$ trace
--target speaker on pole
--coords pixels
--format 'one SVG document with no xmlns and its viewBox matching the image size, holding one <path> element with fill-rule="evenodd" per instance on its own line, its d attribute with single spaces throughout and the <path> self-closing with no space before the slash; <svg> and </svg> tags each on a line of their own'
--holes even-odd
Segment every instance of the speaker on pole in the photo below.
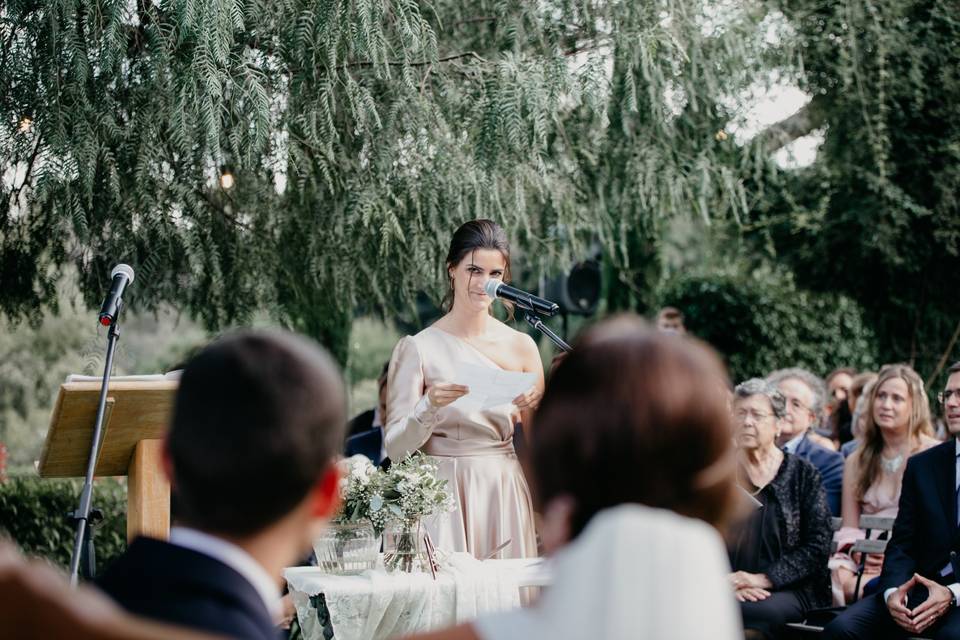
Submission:
<svg viewBox="0 0 960 640">
<path fill-rule="evenodd" d="M 602 293 L 602 273 L 599 257 L 592 257 L 576 263 L 565 273 L 545 280 L 541 288 L 543 297 L 555 301 L 559 304 L 561 313 L 565 314 L 587 316 L 593 315 L 597 311 Z"/>
</svg>

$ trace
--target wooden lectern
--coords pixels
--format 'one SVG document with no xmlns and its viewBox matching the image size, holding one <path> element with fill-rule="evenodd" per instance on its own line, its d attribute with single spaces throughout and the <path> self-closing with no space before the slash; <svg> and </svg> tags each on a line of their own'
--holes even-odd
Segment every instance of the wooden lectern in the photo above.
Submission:
<svg viewBox="0 0 960 640">
<path fill-rule="evenodd" d="M 128 380 L 113 378 L 109 385 L 104 416 L 104 429 L 101 450 L 95 469 L 95 477 L 128 475 L 127 535 L 129 541 L 139 534 L 166 540 L 170 526 L 170 485 L 162 469 L 162 440 L 171 418 L 178 381 L 165 379 L 149 380 Z M 38 468 L 41 477 L 85 477 L 92 441 L 93 431 L 101 385 L 100 380 L 68 382 L 61 384 Z"/>
</svg>

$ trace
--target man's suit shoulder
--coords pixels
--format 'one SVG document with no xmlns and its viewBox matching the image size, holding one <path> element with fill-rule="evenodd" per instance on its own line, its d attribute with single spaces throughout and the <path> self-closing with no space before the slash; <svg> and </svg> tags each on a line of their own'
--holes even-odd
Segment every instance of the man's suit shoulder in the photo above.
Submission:
<svg viewBox="0 0 960 640">
<path fill-rule="evenodd" d="M 140 538 L 108 569 L 98 581 L 100 587 L 128 611 L 150 618 L 202 630 L 226 634 L 232 637 L 257 640 L 277 637 L 267 609 L 255 588 L 237 571 L 215 559 L 200 553 L 161 541 Z"/>
<path fill-rule="evenodd" d="M 942 457 L 948 459 L 954 457 L 956 444 L 954 438 L 951 438 L 946 441 L 930 448 L 912 455 L 908 460 L 908 467 L 917 465 L 926 466 Z"/>
<path fill-rule="evenodd" d="M 807 457 L 819 464 L 830 465 L 838 464 L 842 467 L 844 459 L 841 453 L 832 450 L 812 441 L 808 438 L 804 438 L 801 442 L 797 452 L 799 455 Z"/>
</svg>

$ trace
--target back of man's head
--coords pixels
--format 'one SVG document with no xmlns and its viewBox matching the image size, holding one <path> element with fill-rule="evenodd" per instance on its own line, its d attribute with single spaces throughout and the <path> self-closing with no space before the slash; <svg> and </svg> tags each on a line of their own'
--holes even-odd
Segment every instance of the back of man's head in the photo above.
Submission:
<svg viewBox="0 0 960 640">
<path fill-rule="evenodd" d="M 302 503 L 340 451 L 345 431 L 345 398 L 343 385 L 337 366 L 322 348 L 307 339 L 280 332 L 241 332 L 216 341 L 193 358 L 185 367 L 177 394 L 167 445 L 172 467 L 172 489 L 177 502 L 177 519 L 187 526 L 222 535 L 246 536 L 267 528 Z"/>
</svg>

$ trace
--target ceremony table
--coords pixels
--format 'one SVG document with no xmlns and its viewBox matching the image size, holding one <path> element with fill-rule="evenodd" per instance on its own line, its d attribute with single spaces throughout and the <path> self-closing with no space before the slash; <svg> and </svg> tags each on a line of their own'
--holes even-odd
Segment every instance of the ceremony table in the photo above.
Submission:
<svg viewBox="0 0 960 640">
<path fill-rule="evenodd" d="M 479 561 L 464 552 L 449 555 L 435 579 L 430 573 L 386 572 L 382 567 L 356 575 L 344 576 L 327 574 L 317 567 L 292 567 L 284 572 L 305 640 L 325 640 L 326 613 L 337 640 L 380 640 L 452 626 L 472 619 L 482 614 L 512 609 L 521 606 L 521 588 L 546 586 L 549 582 L 549 569 L 541 559 Z"/>
</svg>

